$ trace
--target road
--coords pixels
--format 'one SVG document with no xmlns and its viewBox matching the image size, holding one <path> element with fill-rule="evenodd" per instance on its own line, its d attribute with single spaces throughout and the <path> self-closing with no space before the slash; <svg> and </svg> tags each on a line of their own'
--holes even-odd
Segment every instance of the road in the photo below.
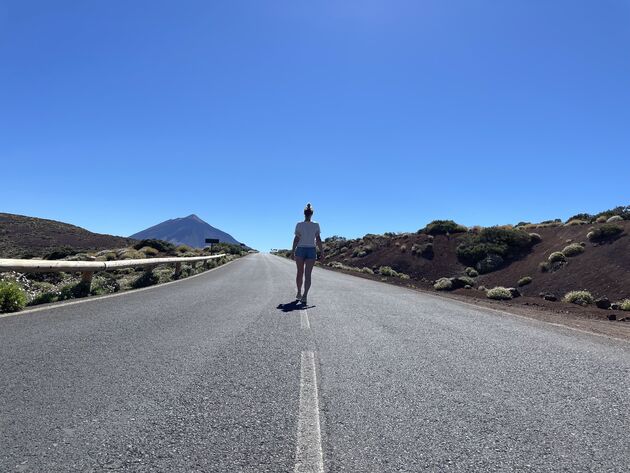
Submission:
<svg viewBox="0 0 630 473">
<path fill-rule="evenodd" d="M 308 309 L 292 310 L 294 263 L 272 255 L 256 254 L 187 280 L 142 291 L 0 319 L 0 471 L 279 472 L 560 471 L 630 471 L 630 344 L 487 310 L 440 297 L 316 268 Z"/>
</svg>

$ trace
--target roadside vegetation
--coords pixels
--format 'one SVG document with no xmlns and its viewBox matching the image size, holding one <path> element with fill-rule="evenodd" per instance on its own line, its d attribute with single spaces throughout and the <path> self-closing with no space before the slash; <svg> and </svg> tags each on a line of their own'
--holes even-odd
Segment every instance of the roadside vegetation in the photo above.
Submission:
<svg viewBox="0 0 630 473">
<path fill-rule="evenodd" d="M 522 221 L 517 223 L 490 227 L 471 226 L 467 227 L 453 220 L 433 220 L 415 232 L 386 232 L 382 234 L 368 234 L 358 238 L 346 238 L 335 235 L 324 240 L 324 266 L 400 284 L 399 279 L 409 279 L 408 285 L 435 291 L 453 291 L 457 294 L 491 299 L 548 308 L 551 303 L 567 304 L 563 309 L 583 313 L 575 305 L 607 310 L 622 310 L 622 302 L 628 299 L 630 283 L 630 241 L 625 237 L 630 227 L 630 206 L 621 206 L 595 214 L 576 214 L 565 220 L 559 218 L 535 222 Z M 564 295 L 574 292 L 576 281 L 590 281 L 588 291 L 594 300 Z M 278 250 L 277 254 L 289 256 L 290 250 Z M 598 279 L 597 272 L 606 276 Z"/>
<path fill-rule="evenodd" d="M 15 312 L 30 306 L 96 295 L 105 295 L 127 290 L 141 288 L 188 277 L 216 267 L 247 254 L 248 250 L 238 245 L 221 243 L 214 245 L 212 254 L 224 253 L 226 256 L 204 262 L 183 263 L 180 274 L 175 274 L 174 265 L 161 265 L 152 270 L 128 268 L 116 270 L 98 272 L 94 274 L 91 285 L 81 281 L 79 273 L 54 272 L 46 273 L 22 273 L 12 272 L 0 273 L 0 312 Z M 142 240 L 130 247 L 112 250 L 103 250 L 96 252 L 76 252 L 55 250 L 54 254 L 43 255 L 45 259 L 52 259 L 72 261 L 103 261 L 156 258 L 161 257 L 189 257 L 210 255 L 209 249 L 196 249 L 183 245 L 177 247 L 170 243 L 158 240 Z"/>
</svg>

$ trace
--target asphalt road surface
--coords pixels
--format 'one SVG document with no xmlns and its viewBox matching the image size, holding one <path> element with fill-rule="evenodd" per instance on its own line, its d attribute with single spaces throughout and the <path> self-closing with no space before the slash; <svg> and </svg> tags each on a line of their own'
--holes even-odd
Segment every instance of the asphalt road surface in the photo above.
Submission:
<svg viewBox="0 0 630 473">
<path fill-rule="evenodd" d="M 194 278 L 148 290 L 0 319 L 0 471 L 71 471 L 252 472 L 587 471 L 630 472 L 630 344 L 530 320 L 501 314 L 455 301 L 316 268 L 307 310 L 292 305 L 294 269 L 292 261 L 257 253 Z"/>
</svg>

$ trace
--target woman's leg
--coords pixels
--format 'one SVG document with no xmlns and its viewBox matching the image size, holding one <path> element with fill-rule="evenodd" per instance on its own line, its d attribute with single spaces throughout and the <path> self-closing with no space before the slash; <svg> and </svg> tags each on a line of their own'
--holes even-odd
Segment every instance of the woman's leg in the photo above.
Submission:
<svg viewBox="0 0 630 473">
<path fill-rule="evenodd" d="M 306 298 L 311 285 L 311 274 L 316 260 L 314 259 L 309 259 L 305 260 L 305 275 L 304 288 L 303 297 Z"/>
<path fill-rule="evenodd" d="M 303 281 L 305 261 L 304 258 L 298 257 L 296 255 L 295 260 L 297 268 L 296 281 L 297 290 L 298 294 L 301 294 L 302 283 Z"/>
</svg>

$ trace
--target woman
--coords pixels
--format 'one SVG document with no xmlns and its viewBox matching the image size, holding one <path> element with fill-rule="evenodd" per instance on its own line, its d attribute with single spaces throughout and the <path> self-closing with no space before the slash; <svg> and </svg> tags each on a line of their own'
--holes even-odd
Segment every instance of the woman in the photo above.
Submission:
<svg viewBox="0 0 630 473">
<path fill-rule="evenodd" d="M 320 235 L 320 228 L 318 222 L 312 222 L 311 218 L 314 212 L 309 202 L 304 209 L 304 221 L 297 223 L 295 230 L 295 236 L 292 249 L 292 258 L 296 261 L 297 269 L 296 283 L 297 289 L 296 300 L 300 300 L 303 305 L 307 305 L 307 298 L 311 283 L 311 273 L 317 257 L 316 246 L 319 250 L 319 258 L 323 259 L 323 247 Z M 304 291 L 302 294 L 302 283 L 304 277 Z"/>
</svg>

